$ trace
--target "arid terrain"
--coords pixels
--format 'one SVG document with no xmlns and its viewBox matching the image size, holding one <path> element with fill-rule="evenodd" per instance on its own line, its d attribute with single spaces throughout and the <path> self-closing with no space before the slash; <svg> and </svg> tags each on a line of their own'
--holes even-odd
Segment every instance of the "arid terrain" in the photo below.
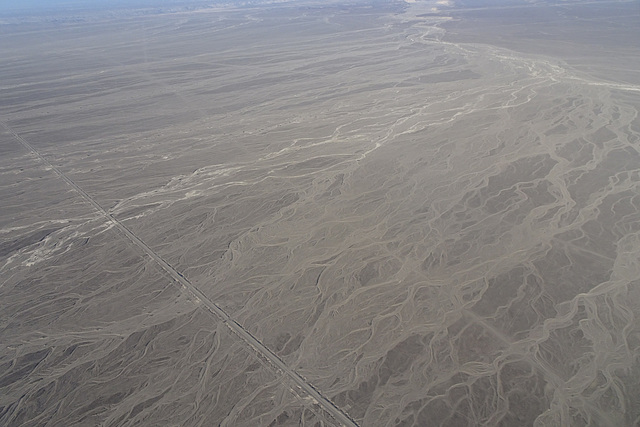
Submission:
<svg viewBox="0 0 640 427">
<path fill-rule="evenodd" d="M 150 10 L 84 11 L 76 16 L 0 16 L 0 426 L 640 426 L 640 14 L 638 1 L 584 2 L 467 1 L 305 2 Z"/>
</svg>

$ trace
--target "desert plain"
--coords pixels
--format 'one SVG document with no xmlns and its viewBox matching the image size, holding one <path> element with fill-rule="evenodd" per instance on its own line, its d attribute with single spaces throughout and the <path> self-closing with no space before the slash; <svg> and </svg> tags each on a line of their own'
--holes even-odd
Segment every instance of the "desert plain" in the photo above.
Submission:
<svg viewBox="0 0 640 427">
<path fill-rule="evenodd" d="M 513 1 L 320 2 L 246 3 L 193 8 L 88 10 L 58 15 L 0 16 L 0 426 L 636 426 L 640 424 L 640 12 L 638 1 Z"/>
</svg>

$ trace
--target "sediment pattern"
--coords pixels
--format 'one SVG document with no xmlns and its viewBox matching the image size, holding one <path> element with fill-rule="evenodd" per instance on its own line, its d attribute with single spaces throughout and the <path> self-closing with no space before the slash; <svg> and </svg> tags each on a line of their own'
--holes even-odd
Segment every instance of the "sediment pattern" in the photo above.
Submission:
<svg viewBox="0 0 640 427">
<path fill-rule="evenodd" d="M 520 52 L 489 43 L 467 43 L 448 36 L 443 13 L 425 16 L 422 9 L 338 8 L 256 9 L 151 16 L 139 21 L 107 20 L 26 31 L 20 28 L 4 33 L 0 112 L 2 121 L 201 291 L 308 382 L 361 425 L 519 425 L 620 426 L 640 423 L 640 118 L 640 80 L 607 80 L 553 56 Z M 8 425 L 339 425 L 316 402 L 206 311 L 149 257 L 5 130 L 0 134 L 1 278 L 0 423 Z M 640 58 L 637 49 L 625 61 Z"/>
</svg>

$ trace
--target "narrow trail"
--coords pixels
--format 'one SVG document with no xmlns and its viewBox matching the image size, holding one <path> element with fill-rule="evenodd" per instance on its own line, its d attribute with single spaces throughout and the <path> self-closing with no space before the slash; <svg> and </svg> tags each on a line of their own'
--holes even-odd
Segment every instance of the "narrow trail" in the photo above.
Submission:
<svg viewBox="0 0 640 427">
<path fill-rule="evenodd" d="M 5 121 L 0 120 L 0 126 L 29 151 L 35 155 L 44 164 L 52 170 L 84 199 L 89 203 L 104 217 L 117 228 L 120 232 L 158 264 L 162 269 L 172 277 L 183 293 L 187 294 L 200 307 L 216 317 L 232 331 L 234 335 L 241 339 L 247 347 L 263 360 L 269 363 L 273 370 L 286 376 L 298 387 L 314 399 L 327 413 L 344 426 L 357 427 L 358 425 L 348 414 L 344 412 L 295 371 L 287 366 L 280 358 L 228 314 L 218 305 L 212 301 L 201 291 L 117 219 L 107 211 L 91 196 L 47 159 L 27 141 L 13 130 Z"/>
</svg>

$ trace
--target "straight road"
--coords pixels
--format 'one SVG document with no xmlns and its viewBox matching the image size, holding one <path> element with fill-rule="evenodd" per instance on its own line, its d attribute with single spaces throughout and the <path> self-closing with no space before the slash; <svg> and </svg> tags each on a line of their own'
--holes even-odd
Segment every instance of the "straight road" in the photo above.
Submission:
<svg viewBox="0 0 640 427">
<path fill-rule="evenodd" d="M 100 204 L 58 168 L 50 162 L 28 142 L 18 134 L 5 122 L 0 119 L 0 125 L 28 150 L 38 157 L 40 161 L 52 170 L 90 204 L 136 246 L 151 258 L 180 285 L 181 291 L 189 295 L 190 299 L 201 302 L 200 306 L 218 318 L 259 357 L 270 364 L 272 369 L 283 374 L 290 379 L 293 383 L 310 396 L 331 416 L 338 422 L 347 427 L 357 427 L 358 425 L 351 417 L 339 408 L 296 372 L 290 368 L 274 353 L 242 326 L 232 318 L 219 306 L 208 298 L 195 286 L 110 213 L 103 208 Z"/>
</svg>

